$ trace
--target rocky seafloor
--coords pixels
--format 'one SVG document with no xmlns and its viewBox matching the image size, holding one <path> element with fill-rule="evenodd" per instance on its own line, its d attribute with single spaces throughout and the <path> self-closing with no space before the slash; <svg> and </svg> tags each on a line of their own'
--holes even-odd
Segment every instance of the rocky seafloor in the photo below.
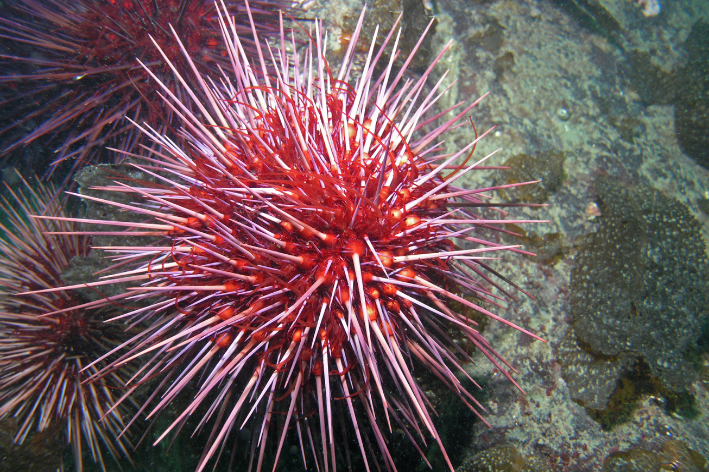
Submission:
<svg viewBox="0 0 709 472">
<path fill-rule="evenodd" d="M 701 148 L 709 130 L 697 117 L 707 114 L 707 37 L 705 29 L 709 4 L 697 1 L 665 2 L 659 15 L 647 18 L 632 1 L 481 1 L 455 2 L 448 0 L 432 5 L 438 21 L 431 54 L 452 38 L 454 43 L 444 62 L 456 80 L 449 103 L 491 92 L 471 116 L 480 130 L 496 124 L 495 136 L 484 140 L 475 153 L 481 157 L 500 146 L 504 149 L 496 164 L 508 161 L 514 168 L 506 173 L 479 173 L 472 185 L 490 178 L 509 182 L 543 178 L 544 191 L 512 197 L 550 205 L 529 213 L 552 222 L 526 228 L 530 248 L 541 257 L 509 260 L 499 268 L 535 297 L 511 305 L 506 317 L 542 335 L 549 343 L 534 342 L 493 322 L 486 327 L 485 335 L 519 372 L 517 379 L 527 395 L 523 396 L 484 360 L 468 369 L 477 378 L 487 378 L 488 427 L 478 422 L 466 445 L 468 457 L 459 471 L 555 470 L 574 471 L 619 470 L 706 470 L 709 453 L 709 359 L 707 355 L 709 280 L 706 243 L 709 239 L 709 170 Z M 473 135 L 469 128 L 460 128 L 456 145 L 470 140 Z"/>
<path fill-rule="evenodd" d="M 498 126 L 475 150 L 479 158 L 500 147 L 494 164 L 509 164 L 509 172 L 480 172 L 468 185 L 543 179 L 539 188 L 505 197 L 550 205 L 527 213 L 552 222 L 525 228 L 527 247 L 539 257 L 508 260 L 497 268 L 536 297 L 512 303 L 505 317 L 538 333 L 549 343 L 534 342 L 496 323 L 487 324 L 484 335 L 519 372 L 516 378 L 527 395 L 522 395 L 484 359 L 467 370 L 477 379 L 485 379 L 489 427 L 477 422 L 468 437 L 455 436 L 460 472 L 493 471 L 707 470 L 709 453 L 709 273 L 706 250 L 709 239 L 709 175 L 706 140 L 709 135 L 709 36 L 704 22 L 709 21 L 709 3 L 689 0 L 663 2 L 659 15 L 646 18 L 640 6 L 631 1 L 444 1 L 430 2 L 376 1 L 370 7 L 382 22 L 392 21 L 380 12 L 404 12 L 404 24 L 422 24 L 420 16 L 436 17 L 435 34 L 423 51 L 433 58 L 450 39 L 453 44 L 434 74 L 450 70 L 446 83 L 454 83 L 444 106 L 492 92 L 471 114 L 478 130 Z M 329 20 L 333 49 L 338 49 L 338 34 L 348 34 L 361 6 L 361 2 L 310 2 L 309 12 Z M 448 146 L 451 150 L 475 138 L 471 128 L 462 126 Z"/>
</svg>

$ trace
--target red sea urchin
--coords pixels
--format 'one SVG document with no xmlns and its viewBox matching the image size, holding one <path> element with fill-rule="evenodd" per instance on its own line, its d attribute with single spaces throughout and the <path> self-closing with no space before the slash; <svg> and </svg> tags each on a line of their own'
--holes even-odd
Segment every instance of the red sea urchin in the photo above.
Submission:
<svg viewBox="0 0 709 472">
<path fill-rule="evenodd" d="M 90 249 L 87 235 L 47 234 L 52 231 L 67 233 L 78 229 L 75 223 L 28 218 L 29 214 L 62 215 L 60 201 L 52 188 L 37 184 L 33 190 L 25 182 L 25 192 L 11 192 L 15 201 L 1 200 L 0 208 L 9 223 L 0 225 L 6 239 L 0 239 L 0 418 L 13 415 L 19 425 L 13 440 L 21 445 L 33 430 L 40 432 L 59 422 L 65 423 L 66 443 L 71 443 L 77 470 L 82 471 L 82 442 L 87 445 L 95 461 L 105 470 L 100 443 L 117 459 L 119 450 L 126 454 L 126 438 L 114 441 L 124 426 L 120 416 L 113 408 L 115 398 L 108 385 L 123 386 L 117 374 L 111 373 L 94 384 L 83 383 L 87 378 L 98 372 L 98 366 L 87 367 L 91 361 L 116 344 L 120 332 L 113 326 L 104 325 L 96 312 L 78 311 L 71 308 L 80 303 L 76 296 L 62 291 L 28 296 L 17 296 L 22 291 L 62 286 L 61 274 L 73 257 L 86 255 Z"/>
<path fill-rule="evenodd" d="M 275 435 L 274 471 L 288 434 L 297 435 L 304 464 L 313 458 L 319 471 L 336 470 L 335 440 L 340 409 L 346 413 L 367 471 L 376 457 L 363 424 L 368 424 L 387 470 L 396 470 L 383 431 L 397 422 L 411 439 L 434 437 L 452 469 L 432 419 L 432 406 L 417 383 L 413 369 L 427 368 L 473 410 L 483 408 L 462 386 L 456 374 L 467 376 L 461 365 L 471 358 L 448 333 L 474 346 L 514 383 L 505 363 L 466 315 L 469 309 L 541 339 L 483 308 L 480 303 L 495 305 L 493 271 L 484 260 L 501 253 L 525 251 L 485 239 L 484 234 L 501 230 L 500 224 L 532 221 L 493 218 L 506 215 L 487 195 L 496 187 L 467 190 L 454 185 L 465 174 L 482 168 L 487 157 L 471 165 L 451 165 L 458 157 L 464 158 L 484 135 L 453 155 L 445 154 L 439 137 L 466 116 L 478 100 L 438 127 L 433 124 L 446 114 L 427 115 L 437 101 L 442 80 L 427 90 L 425 85 L 433 64 L 419 79 L 404 79 L 411 55 L 396 75 L 392 71 L 396 53 L 377 78 L 374 69 L 394 34 L 394 28 L 377 51 L 373 37 L 360 79 L 349 85 L 355 47 L 364 16 L 363 12 L 336 77 L 326 61 L 320 23 L 304 51 L 286 42 L 282 28 L 278 47 L 259 46 L 259 65 L 249 65 L 231 18 L 219 15 L 232 72 L 212 81 L 196 74 L 194 90 L 181 78 L 182 93 L 194 98 L 199 114 L 192 112 L 169 87 L 163 87 L 167 104 L 183 119 L 183 129 L 173 140 L 147 126 L 141 128 L 161 149 L 135 168 L 153 176 L 154 182 L 118 183 L 96 189 L 131 196 L 137 203 L 116 203 L 99 197 L 83 197 L 147 217 L 142 223 L 90 220 L 84 223 L 127 227 L 127 231 L 88 232 L 124 236 L 163 236 L 164 243 L 139 247 L 105 247 L 121 265 L 132 260 L 134 267 L 88 285 L 97 286 L 122 282 L 140 283 L 128 292 L 144 304 L 122 316 L 151 321 L 149 328 L 98 360 L 111 358 L 111 369 L 141 359 L 135 382 L 160 376 L 160 382 L 144 409 L 154 418 L 182 393 L 190 404 L 155 441 L 182 429 L 199 408 L 202 412 L 197 429 L 213 424 L 198 471 L 220 456 L 229 436 L 250 423 L 253 431 L 251 458 L 261 471 L 268 437 Z M 263 60 L 266 53 L 277 66 L 270 71 Z"/>
<path fill-rule="evenodd" d="M 75 159 L 75 166 L 86 164 L 96 152 L 108 145 L 129 152 L 135 145 L 133 127 L 122 118 L 127 116 L 159 126 L 171 123 L 154 92 L 147 75 L 135 62 L 136 57 L 150 65 L 164 83 L 172 85 L 174 78 L 170 69 L 161 66 L 150 36 L 163 46 L 171 42 L 171 26 L 183 38 L 185 47 L 198 65 L 206 69 L 224 61 L 221 51 L 214 4 L 207 0 L 13 0 L 4 6 L 0 24 L 0 37 L 10 41 L 4 44 L 9 52 L 1 57 L 0 82 L 7 87 L 1 102 L 7 112 L 0 133 L 9 137 L 0 151 L 5 154 L 44 136 L 52 139 L 46 144 L 55 147 L 53 167 L 67 159 Z M 277 31 L 279 9 L 288 7 L 286 0 L 259 0 L 252 3 L 254 21 L 250 23 L 242 5 L 227 3 L 230 14 L 238 16 L 237 29 L 244 35 L 250 34 L 252 26 L 260 33 Z M 27 133 L 16 130 L 40 123 Z M 178 63 L 178 71 L 185 72 Z"/>
</svg>

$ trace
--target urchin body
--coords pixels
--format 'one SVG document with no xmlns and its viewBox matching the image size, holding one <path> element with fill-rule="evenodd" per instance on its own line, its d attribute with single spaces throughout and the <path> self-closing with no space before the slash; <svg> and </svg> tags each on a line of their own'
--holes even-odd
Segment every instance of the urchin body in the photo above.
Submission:
<svg viewBox="0 0 709 472">
<path fill-rule="evenodd" d="M 384 435 L 395 420 L 412 437 L 433 437 L 444 451 L 425 395 L 415 380 L 412 368 L 427 367 L 474 410 L 483 408 L 461 385 L 457 375 L 467 375 L 461 365 L 471 357 L 445 333 L 452 329 L 510 377 L 508 366 L 476 328 L 465 310 L 473 310 L 534 336 L 480 306 L 497 299 L 486 260 L 504 252 L 524 252 L 516 246 L 505 246 L 482 236 L 504 224 L 530 221 L 494 218 L 505 213 L 487 195 L 495 188 L 463 189 L 454 185 L 466 173 L 481 169 L 487 157 L 475 163 L 452 164 L 468 155 L 482 136 L 454 155 L 444 154 L 439 137 L 467 115 L 476 102 L 460 110 L 454 118 L 434 126 L 443 113 L 427 119 L 438 99 L 440 82 L 428 90 L 424 86 L 432 67 L 419 79 L 405 79 L 407 62 L 395 75 L 392 59 L 378 78 L 373 72 L 388 43 L 399 43 L 392 30 L 377 52 L 374 38 L 360 78 L 350 83 L 349 76 L 364 12 L 336 77 L 325 60 L 319 22 L 306 49 L 286 43 L 283 30 L 278 47 L 258 46 L 259 62 L 250 65 L 230 17 L 219 17 L 232 70 L 215 80 L 196 74 L 189 80 L 180 77 L 181 92 L 197 105 L 190 109 L 169 86 L 162 84 L 166 104 L 182 119 L 183 129 L 173 140 L 147 126 L 141 128 L 161 149 L 136 166 L 159 183 L 121 182 L 98 189 L 132 195 L 136 203 L 120 204 L 96 197 L 83 197 L 146 216 L 146 223 L 81 220 L 93 224 L 111 225 L 116 229 L 89 234 L 164 236 L 164 243 L 140 247 L 105 247 L 120 265 L 133 260 L 134 267 L 87 285 L 96 287 L 117 282 L 135 282 L 126 296 L 149 303 L 122 316 L 151 323 L 127 345 L 106 354 L 113 368 L 142 359 L 135 379 L 149 379 L 163 372 L 147 416 L 159 415 L 180 393 L 193 399 L 156 442 L 184 426 L 185 420 L 202 408 L 198 428 L 214 422 L 198 471 L 220 455 L 226 441 L 251 421 L 254 436 L 252 458 L 261 470 L 269 436 L 276 434 L 275 470 L 287 435 L 295 428 L 305 464 L 313 457 L 321 470 L 335 470 L 336 402 L 341 403 L 355 434 L 367 470 L 373 457 L 361 424 L 368 423 L 386 468 L 395 469 Z M 461 249 L 456 241 L 466 241 L 475 248 Z"/>
</svg>

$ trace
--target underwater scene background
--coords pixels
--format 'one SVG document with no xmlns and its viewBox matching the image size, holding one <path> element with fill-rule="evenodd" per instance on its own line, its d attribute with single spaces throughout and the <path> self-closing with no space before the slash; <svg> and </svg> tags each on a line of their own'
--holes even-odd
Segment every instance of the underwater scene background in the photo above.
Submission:
<svg viewBox="0 0 709 472">
<path fill-rule="evenodd" d="M 487 165 L 507 167 L 467 176 L 462 188 L 491 187 L 540 180 L 538 185 L 500 189 L 495 197 L 509 202 L 548 206 L 518 208 L 515 217 L 550 221 L 534 225 L 506 225 L 506 229 L 520 236 L 502 235 L 503 244 L 521 244 L 535 256 L 504 257 L 490 263 L 495 272 L 532 296 L 518 296 L 495 313 L 547 340 L 546 344 L 482 317 L 479 328 L 501 357 L 509 361 L 524 395 L 477 351 L 463 368 L 483 388 L 470 390 L 486 410 L 487 426 L 430 374 L 419 372 L 417 379 L 438 415 L 434 419 L 453 466 L 460 472 L 497 471 L 709 471 L 709 143 L 709 3 L 705 0 L 665 0 L 661 3 L 624 0 L 376 0 L 370 3 L 360 38 L 372 38 L 379 23 L 379 41 L 403 11 L 401 47 L 405 59 L 431 18 L 436 18 L 407 73 L 415 80 L 450 40 L 450 49 L 430 73 L 429 82 L 450 87 L 431 114 L 491 93 L 469 113 L 474 126 L 462 125 L 447 134 L 443 147 L 453 154 L 495 124 L 496 129 L 477 144 L 474 155 L 480 158 L 502 147 Z M 46 81 L 36 93 L 26 80 L 48 57 L 28 41 L 18 45 L 22 25 L 34 22 L 32 15 L 12 9 L 18 4 L 39 8 L 44 2 L 2 2 L 0 15 L 19 23 L 2 22 L 0 104 L 3 193 L 6 199 L 26 181 L 35 186 L 35 173 L 81 194 L 92 195 L 90 187 L 110 184 L 117 174 L 135 176 L 108 151 L 68 152 L 74 146 L 115 147 L 115 126 L 97 138 L 68 140 L 63 128 L 14 146 L 64 106 L 58 98 L 73 93 L 65 81 L 54 92 Z M 105 470 L 195 471 L 210 431 L 190 437 L 195 426 L 151 446 L 191 399 L 177 397 L 131 454 L 133 466 L 119 453 L 118 462 L 105 455 Z M 61 424 L 30 434 L 21 446 L 13 443 L 19 425 L 10 413 L 0 420 L 0 471 L 75 470 L 76 463 Z M 364 2 L 309 0 L 290 11 L 307 28 L 313 18 L 321 18 L 327 35 L 327 58 L 335 65 L 343 58 Z M 401 430 L 394 427 L 388 446 L 398 470 L 430 470 Z M 248 470 L 252 432 L 237 431 L 242 443 L 216 465 L 215 470 Z M 99 122 L 118 109 L 141 120 L 155 111 L 139 110 L 132 95 L 99 102 L 106 115 L 88 115 L 82 120 Z M 96 255 L 74 260 L 60 277 L 68 285 L 81 283 L 102 267 Z M 300 448 L 293 435 L 280 458 L 279 471 L 303 470 Z M 71 211 L 108 218 L 114 214 L 89 201 L 68 200 Z M 431 440 L 423 451 L 435 471 L 449 470 L 437 445 Z M 340 469 L 358 470 L 358 445 L 352 437 Z M 69 141 L 67 158 L 52 167 L 57 148 Z M 102 470 L 84 450 L 83 471 Z M 140 419 L 133 437 L 137 443 L 148 423 Z M 99 101 L 85 87 L 78 102 Z M 357 48 L 358 64 L 364 63 L 369 44 Z M 139 152 L 138 137 L 131 136 L 127 150 Z M 266 26 L 262 35 L 276 39 L 278 30 Z M 0 369 L 13 360 L 0 357 Z M 114 82 L 100 93 L 111 93 Z M 1 223 L 11 231 L 6 215 Z"/>
</svg>

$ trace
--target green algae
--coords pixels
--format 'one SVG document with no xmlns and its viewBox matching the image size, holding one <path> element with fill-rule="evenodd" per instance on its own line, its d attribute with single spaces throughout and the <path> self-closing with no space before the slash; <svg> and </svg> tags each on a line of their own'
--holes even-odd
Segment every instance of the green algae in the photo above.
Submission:
<svg viewBox="0 0 709 472">
<path fill-rule="evenodd" d="M 565 237 L 562 233 L 547 233 L 543 235 L 539 235 L 532 231 L 528 232 L 520 226 L 512 224 L 507 224 L 504 229 L 516 234 L 514 236 L 509 234 L 503 234 L 503 239 L 510 244 L 522 244 L 526 250 L 535 254 L 534 256 L 529 255 L 525 256 L 536 263 L 544 265 L 553 265 L 565 258 L 567 249 L 568 243 Z"/>
</svg>

